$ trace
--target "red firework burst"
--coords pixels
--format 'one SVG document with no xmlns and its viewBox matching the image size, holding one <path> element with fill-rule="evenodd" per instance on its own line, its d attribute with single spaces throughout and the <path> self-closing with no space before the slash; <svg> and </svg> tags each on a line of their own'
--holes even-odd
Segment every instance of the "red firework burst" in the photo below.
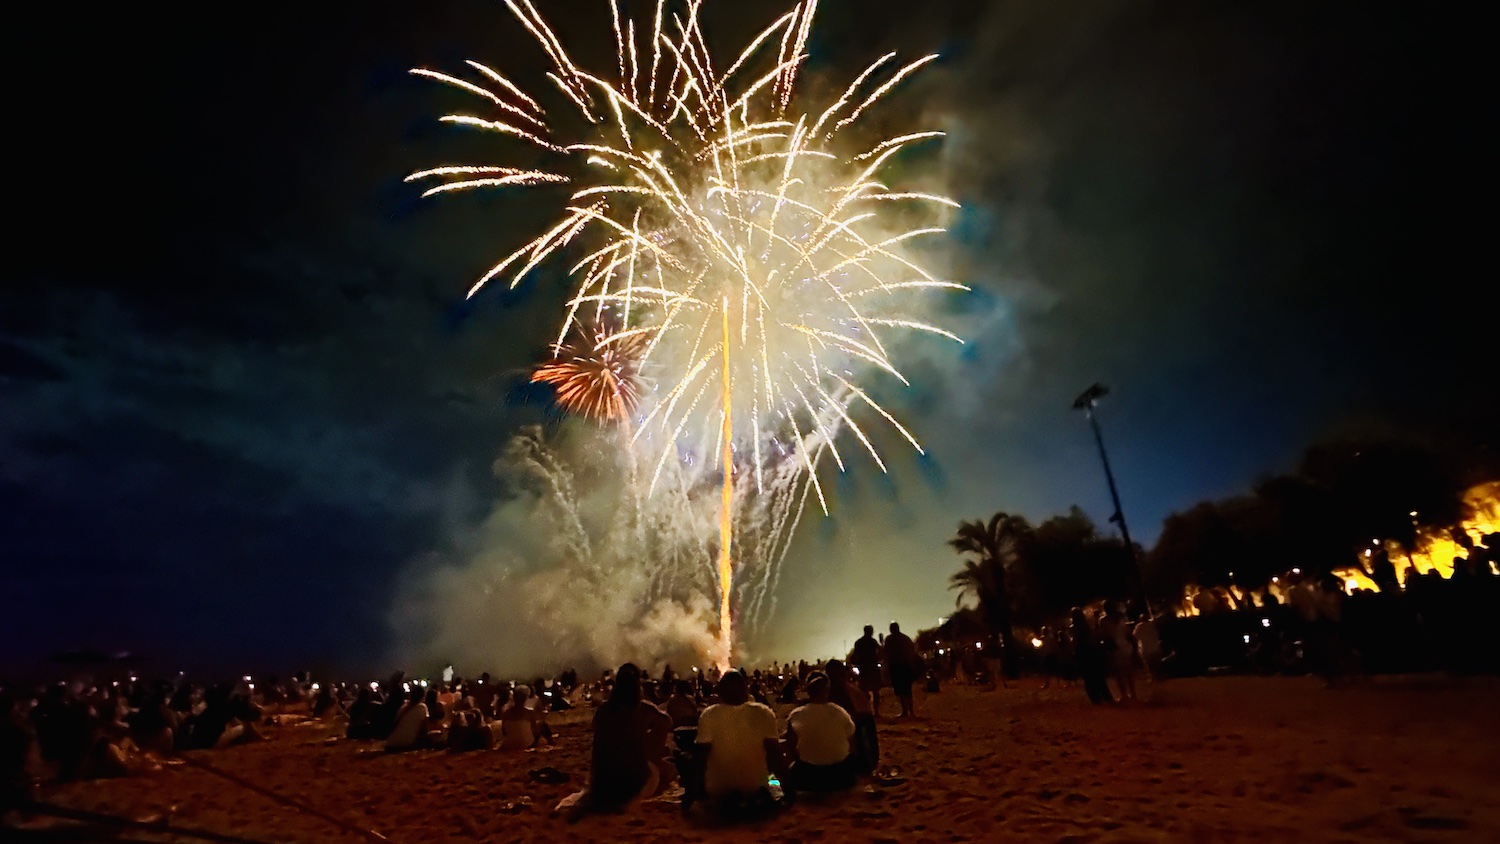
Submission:
<svg viewBox="0 0 1500 844">
<path fill-rule="evenodd" d="M 531 377 L 532 383 L 546 383 L 554 386 L 558 403 L 568 411 L 600 421 L 616 420 L 624 424 L 639 403 L 641 391 L 640 364 L 649 341 L 645 334 L 618 336 L 605 324 L 582 325 L 575 339 L 556 348 L 554 357 L 536 368 Z"/>
</svg>

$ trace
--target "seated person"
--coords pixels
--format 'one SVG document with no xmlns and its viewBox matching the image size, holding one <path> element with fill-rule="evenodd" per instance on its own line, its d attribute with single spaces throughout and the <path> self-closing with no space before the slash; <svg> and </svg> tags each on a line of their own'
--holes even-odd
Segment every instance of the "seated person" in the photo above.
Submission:
<svg viewBox="0 0 1500 844">
<path fill-rule="evenodd" d="M 842 707 L 830 701 L 831 684 L 827 675 L 819 672 L 810 675 L 806 687 L 811 702 L 793 710 L 788 719 L 787 740 L 794 759 L 789 771 L 786 785 L 789 791 L 829 792 L 851 788 L 855 783 L 854 761 L 851 752 L 851 743 L 856 731 L 853 719 Z"/>
<path fill-rule="evenodd" d="M 717 687 L 720 702 L 706 708 L 699 717 L 696 740 L 703 779 L 702 794 L 715 801 L 756 796 L 766 792 L 771 771 L 781 769 L 782 761 L 774 711 L 764 704 L 750 701 L 746 677 L 736 670 L 724 674 Z M 689 803 L 696 795 L 689 793 L 684 799 Z"/>
<path fill-rule="evenodd" d="M 377 728 L 374 722 L 376 717 L 378 705 L 374 699 L 371 691 L 367 688 L 361 688 L 348 710 L 349 723 L 346 732 L 346 736 L 351 739 L 370 739 L 377 738 Z"/>
<path fill-rule="evenodd" d="M 399 751 L 417 748 L 427 741 L 428 733 L 429 710 L 424 702 L 424 691 L 418 687 L 410 690 L 409 702 L 398 711 L 394 727 L 386 738 L 385 747 L 386 751 Z"/>
<path fill-rule="evenodd" d="M 650 797 L 660 792 L 675 779 L 675 771 L 668 760 L 667 739 L 671 732 L 671 719 L 654 705 L 643 699 L 640 670 L 634 665 L 626 662 L 617 672 L 617 679 L 609 698 L 597 709 L 593 722 L 594 730 L 589 787 L 584 805 L 594 810 L 609 811 L 620 809 L 638 797 Z"/>
<path fill-rule="evenodd" d="M 674 691 L 667 701 L 665 707 L 666 714 L 671 717 L 673 728 L 691 727 L 697 724 L 699 716 L 697 703 L 692 691 L 691 684 L 683 680 L 676 680 L 674 684 Z"/>
<path fill-rule="evenodd" d="M 512 703 L 501 714 L 499 718 L 501 740 L 499 746 L 501 750 L 529 749 L 535 747 L 544 739 L 550 743 L 555 743 L 545 719 L 546 712 L 542 706 L 531 707 L 531 689 L 525 685 L 515 687 Z"/>
<path fill-rule="evenodd" d="M 879 761 L 879 749 L 874 710 L 870 694 L 850 679 L 847 665 L 836 659 L 828 662 L 827 673 L 830 684 L 830 701 L 844 709 L 852 717 L 856 730 L 853 742 L 853 757 L 857 772 L 866 774 L 871 773 L 877 768 Z"/>
</svg>

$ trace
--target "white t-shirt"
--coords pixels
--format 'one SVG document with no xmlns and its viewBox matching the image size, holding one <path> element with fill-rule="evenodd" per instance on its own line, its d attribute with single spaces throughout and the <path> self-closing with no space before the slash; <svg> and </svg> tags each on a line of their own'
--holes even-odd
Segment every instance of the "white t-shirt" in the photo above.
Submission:
<svg viewBox="0 0 1500 844">
<path fill-rule="evenodd" d="M 422 731 L 428 718 L 428 710 L 425 703 L 408 704 L 402 711 L 392 732 L 387 738 L 385 745 L 387 749 L 402 749 L 415 745 L 418 737 Z"/>
<path fill-rule="evenodd" d="M 764 742 L 778 738 L 775 713 L 766 705 L 751 701 L 740 705 L 715 704 L 706 708 L 700 716 L 697 731 L 697 743 L 711 745 L 705 779 L 707 792 L 716 797 L 732 792 L 754 792 L 766 786 L 769 776 Z"/>
<path fill-rule="evenodd" d="M 810 703 L 791 711 L 788 721 L 797 738 L 797 754 L 802 761 L 819 766 L 833 765 L 844 761 L 850 754 L 850 740 L 855 732 L 855 725 L 850 716 L 842 707 L 832 703 Z"/>
</svg>

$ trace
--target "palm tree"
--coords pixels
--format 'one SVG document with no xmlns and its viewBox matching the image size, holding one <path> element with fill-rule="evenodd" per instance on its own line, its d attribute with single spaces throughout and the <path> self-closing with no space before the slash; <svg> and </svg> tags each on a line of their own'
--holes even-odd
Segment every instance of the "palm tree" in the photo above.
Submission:
<svg viewBox="0 0 1500 844">
<path fill-rule="evenodd" d="M 971 594 L 977 599 L 979 612 L 992 634 L 1000 638 L 1002 669 L 1006 677 L 1015 678 L 1019 676 L 1016 646 L 1011 627 L 1011 608 L 1006 579 L 1007 567 L 1015 561 L 1017 540 L 1026 527 L 1024 519 L 1001 512 L 991 517 L 987 523 L 981 520 L 960 522 L 957 532 L 947 543 L 960 554 L 973 554 L 975 559 L 965 559 L 961 570 L 951 575 L 949 587 L 959 591 L 958 601 Z"/>
</svg>

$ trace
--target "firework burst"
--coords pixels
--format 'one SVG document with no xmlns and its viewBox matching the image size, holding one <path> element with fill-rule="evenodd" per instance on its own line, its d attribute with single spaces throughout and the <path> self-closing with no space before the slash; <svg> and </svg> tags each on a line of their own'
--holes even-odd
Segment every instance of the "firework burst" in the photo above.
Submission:
<svg viewBox="0 0 1500 844">
<path fill-rule="evenodd" d="M 861 116 L 935 55 L 903 63 L 888 53 L 864 68 L 837 98 L 805 111 L 795 93 L 818 0 L 804 0 L 751 38 L 727 65 L 711 53 L 702 27 L 703 0 L 656 1 L 653 14 L 637 21 L 606 0 L 616 47 L 615 67 L 597 74 L 576 63 L 530 0 L 504 0 L 549 59 L 548 96 L 531 92 L 490 66 L 470 61 L 463 77 L 426 69 L 412 71 L 468 93 L 484 110 L 441 118 L 530 147 L 538 166 L 450 165 L 414 172 L 408 179 L 431 184 L 424 195 L 474 189 L 546 188 L 559 196 L 555 220 L 480 276 L 469 295 L 496 280 L 514 286 L 540 266 L 568 254 L 567 272 L 575 284 L 556 341 L 557 359 L 538 370 L 534 379 L 555 384 L 563 406 L 596 419 L 633 419 L 633 443 L 654 443 L 653 487 L 668 460 L 682 452 L 713 454 L 723 471 L 724 497 L 720 558 L 724 628 L 728 626 L 731 462 L 742 462 L 753 474 L 754 488 L 763 492 L 768 461 L 789 449 L 826 513 L 816 467 L 826 453 L 843 470 L 846 460 L 834 441 L 847 429 L 883 472 L 886 463 L 856 417 L 873 411 L 920 452 L 919 441 L 860 385 L 869 372 L 908 383 L 890 354 L 897 332 L 923 332 L 962 342 L 954 334 L 911 315 L 916 300 L 928 293 L 966 289 L 927 270 L 913 250 L 918 241 L 943 231 L 940 218 L 958 205 L 942 195 L 890 186 L 889 165 L 905 148 L 942 136 L 938 131 L 913 131 L 860 143 L 855 136 Z M 638 390 L 637 366 L 651 372 L 654 390 Z"/>
<path fill-rule="evenodd" d="M 555 357 L 533 370 L 531 382 L 549 384 L 555 388 L 558 404 L 569 412 L 599 421 L 614 421 L 626 426 L 640 403 L 642 388 L 639 366 L 647 346 L 647 339 L 640 334 L 618 339 L 609 327 L 602 323 L 578 324 L 574 341 L 554 346 Z"/>
</svg>

